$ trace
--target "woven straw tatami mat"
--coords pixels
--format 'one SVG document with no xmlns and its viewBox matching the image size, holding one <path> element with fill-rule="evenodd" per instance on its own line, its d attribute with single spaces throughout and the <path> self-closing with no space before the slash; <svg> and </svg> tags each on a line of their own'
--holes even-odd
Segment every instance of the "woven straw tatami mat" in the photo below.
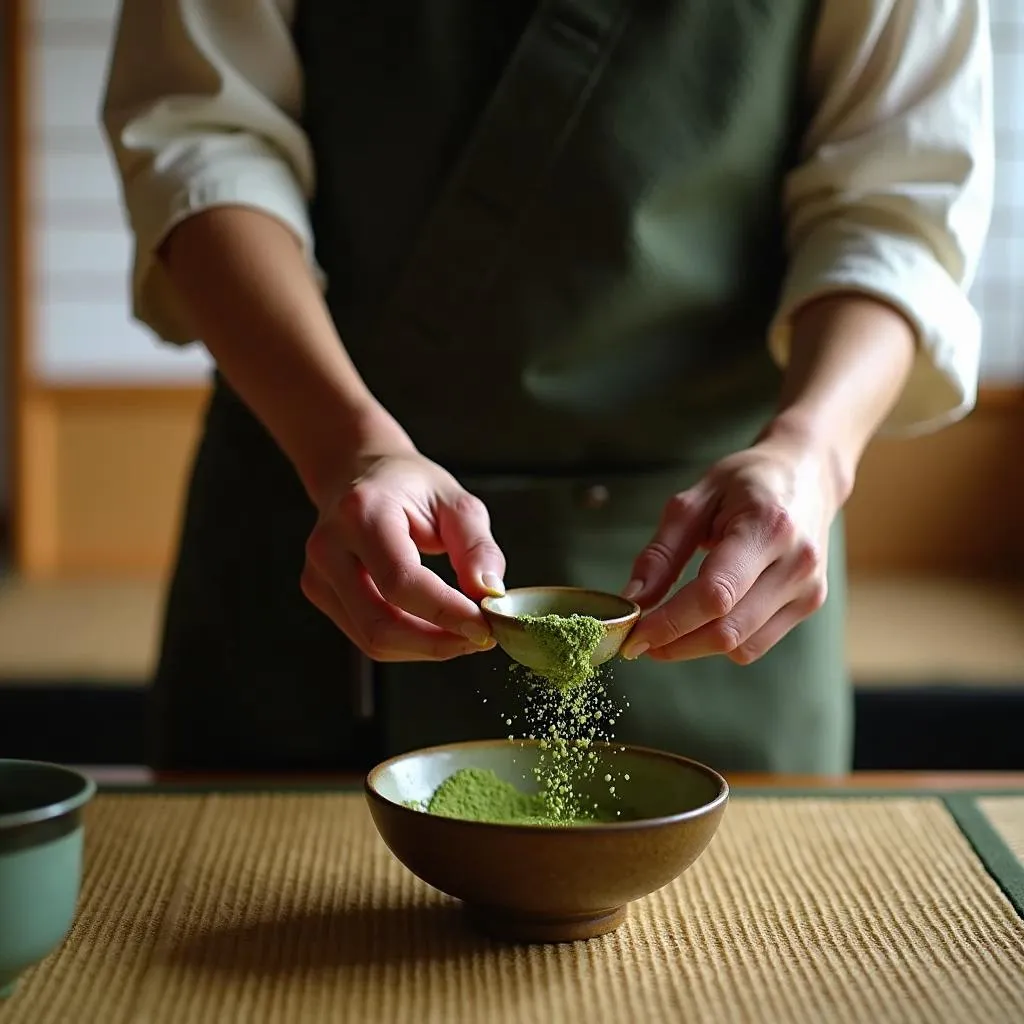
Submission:
<svg viewBox="0 0 1024 1024">
<path fill-rule="evenodd" d="M 1011 850 L 1024 864 L 1024 797 L 997 796 L 978 799 L 978 805 Z"/>
<path fill-rule="evenodd" d="M 940 801 L 927 799 L 734 798 L 718 835 L 697 865 L 672 885 L 634 907 L 628 924 L 617 934 L 586 944 L 508 949 L 481 939 L 466 928 L 457 906 L 418 882 L 393 859 L 377 837 L 360 795 L 235 795 L 103 795 L 90 808 L 86 875 L 79 919 L 65 947 L 29 974 L 0 1015 L 1 1024 L 250 1024 L 521 1022 L 763 1022 L 767 1024 L 961 1024 L 1010 1024 L 1024 1020 L 1024 924 L 981 865 Z"/>
</svg>

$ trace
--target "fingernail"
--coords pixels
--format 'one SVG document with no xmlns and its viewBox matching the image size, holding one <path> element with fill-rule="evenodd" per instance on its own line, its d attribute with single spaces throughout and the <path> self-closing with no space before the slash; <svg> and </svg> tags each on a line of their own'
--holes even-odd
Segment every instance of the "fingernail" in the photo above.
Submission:
<svg viewBox="0 0 1024 1024">
<path fill-rule="evenodd" d="M 484 573 L 481 578 L 481 582 L 483 587 L 490 596 L 500 597 L 505 595 L 505 587 L 501 578 L 497 575 L 493 573 Z"/>
<path fill-rule="evenodd" d="M 623 656 L 626 660 L 634 660 L 650 649 L 650 644 L 646 642 L 641 642 L 633 646 L 628 645 L 622 652 Z"/>
<path fill-rule="evenodd" d="M 492 640 L 491 636 L 486 627 L 481 624 L 473 622 L 468 622 L 461 629 L 461 634 L 478 647 L 486 647 Z"/>
<path fill-rule="evenodd" d="M 625 599 L 630 600 L 634 599 L 644 588 L 644 581 L 637 579 L 632 579 L 623 590 L 622 595 Z"/>
</svg>

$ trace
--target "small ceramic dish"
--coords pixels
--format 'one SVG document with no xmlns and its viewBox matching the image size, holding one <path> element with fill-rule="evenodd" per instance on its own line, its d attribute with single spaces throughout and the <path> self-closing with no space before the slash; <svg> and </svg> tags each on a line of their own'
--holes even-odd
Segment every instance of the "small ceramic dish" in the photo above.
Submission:
<svg viewBox="0 0 1024 1024">
<path fill-rule="evenodd" d="M 590 659 L 595 667 L 608 661 L 617 654 L 640 616 L 640 607 L 634 602 L 614 594 L 582 588 L 554 586 L 538 586 L 508 590 L 502 597 L 485 597 L 481 603 L 481 609 L 499 646 L 515 661 L 543 675 L 554 668 L 546 654 L 517 618 L 522 615 L 585 615 L 600 620 L 605 628 L 604 636 Z"/>
<path fill-rule="evenodd" d="M 622 812 L 614 822 L 570 826 L 506 825 L 440 817 L 406 805 L 426 803 L 443 780 L 462 768 L 488 769 L 525 792 L 536 792 L 532 771 L 540 752 L 536 742 L 489 740 L 454 744 L 410 752 L 382 763 L 370 772 L 364 785 L 372 817 L 382 838 L 396 858 L 423 881 L 462 902 L 477 925 L 497 936 L 519 942 L 559 942 L 593 938 L 611 932 L 625 921 L 629 904 L 667 885 L 696 861 L 713 837 L 725 812 L 730 790 L 724 778 L 710 768 L 680 756 L 642 748 L 594 744 L 594 749 L 621 781 L 613 804 L 601 772 L 581 787 L 587 795 Z"/>
</svg>

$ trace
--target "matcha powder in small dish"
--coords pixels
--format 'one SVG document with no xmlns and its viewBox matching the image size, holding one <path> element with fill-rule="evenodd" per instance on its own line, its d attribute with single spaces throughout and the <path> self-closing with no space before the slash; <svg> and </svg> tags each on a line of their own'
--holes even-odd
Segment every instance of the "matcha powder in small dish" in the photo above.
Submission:
<svg viewBox="0 0 1024 1024">
<path fill-rule="evenodd" d="M 551 667 L 542 677 L 551 685 L 563 690 L 577 687 L 589 681 L 594 673 L 592 656 L 606 633 L 602 622 L 590 616 L 576 614 L 568 615 L 518 615 L 517 620 L 543 652 Z"/>
</svg>

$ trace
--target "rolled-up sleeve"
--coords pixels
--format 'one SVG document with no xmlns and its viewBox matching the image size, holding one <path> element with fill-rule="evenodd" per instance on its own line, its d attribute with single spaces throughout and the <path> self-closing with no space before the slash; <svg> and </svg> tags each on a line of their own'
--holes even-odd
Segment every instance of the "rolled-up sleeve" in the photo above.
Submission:
<svg viewBox="0 0 1024 1024">
<path fill-rule="evenodd" d="M 883 429 L 888 433 L 917 433 L 935 429 L 968 413 L 976 399 L 980 362 L 981 324 L 966 295 L 977 267 L 991 215 L 994 167 L 991 107 L 991 56 L 987 3 L 980 0 L 875 0 L 869 3 L 824 3 L 809 62 L 808 88 L 814 109 L 800 162 L 786 182 L 785 198 L 790 264 L 778 312 L 769 334 L 770 351 L 781 366 L 787 364 L 793 315 L 808 302 L 831 293 L 859 292 L 889 303 L 906 317 L 917 334 L 917 353 L 909 381 Z"/>
<path fill-rule="evenodd" d="M 166 341 L 182 345 L 195 339 L 156 254 L 173 226 L 194 213 L 219 205 L 242 205 L 269 213 L 293 230 L 313 265 L 313 243 L 307 210 L 315 182 L 308 140 L 299 124 L 303 73 L 290 34 L 293 0 L 257 0 L 229 5 L 210 0 L 123 0 L 103 102 L 102 122 L 121 181 L 123 199 L 135 243 L 132 288 L 133 315 Z"/>
</svg>

